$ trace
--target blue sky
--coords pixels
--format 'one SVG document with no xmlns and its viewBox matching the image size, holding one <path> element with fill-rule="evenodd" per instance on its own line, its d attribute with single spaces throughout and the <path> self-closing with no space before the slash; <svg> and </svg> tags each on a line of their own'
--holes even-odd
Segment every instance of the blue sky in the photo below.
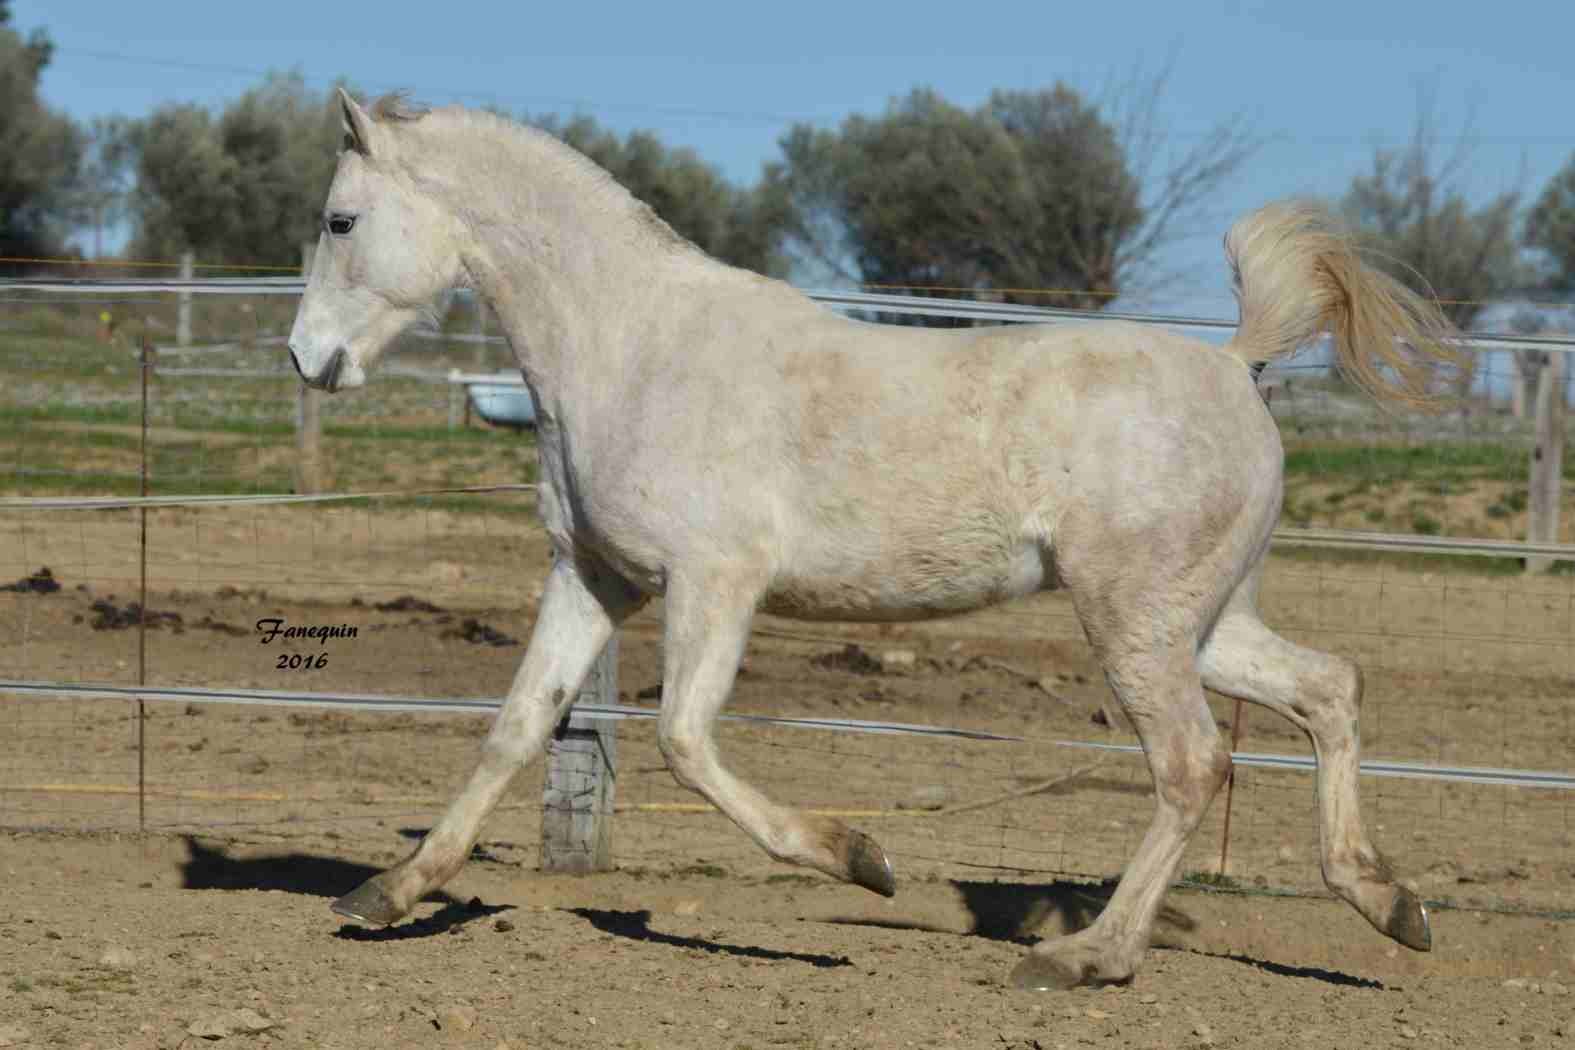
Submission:
<svg viewBox="0 0 1575 1050">
<path fill-rule="evenodd" d="M 1477 197 L 1519 188 L 1532 197 L 1575 150 L 1575 4 L 1355 1 L 1260 5 L 1247 2 L 890 5 L 802 2 L 793 5 L 525 3 L 453 5 L 410 18 L 406 4 L 360 0 L 125 4 L 79 0 L 13 0 L 14 22 L 23 29 L 45 26 L 59 49 L 42 85 L 47 101 L 81 119 L 112 112 L 137 116 L 170 99 L 219 104 L 255 83 L 263 69 L 297 70 L 318 86 L 342 76 L 370 92 L 403 87 L 427 103 L 491 102 L 515 111 L 586 113 L 617 129 L 649 128 L 670 143 L 691 146 L 737 182 L 753 182 L 784 129 L 797 120 L 833 125 L 852 112 L 878 113 L 889 98 L 923 83 L 962 105 L 976 104 L 994 88 L 1035 88 L 1061 80 L 1093 94 L 1136 69 L 1172 68 L 1162 112 L 1174 144 L 1185 147 L 1222 119 L 1241 119 L 1268 143 L 1218 198 L 1198 235 L 1170 246 L 1164 262 L 1188 276 L 1153 306 L 1230 316 L 1219 238 L 1231 217 L 1270 199 L 1295 194 L 1338 195 L 1380 145 L 1400 145 L 1410 133 L 1420 91 L 1432 91 L 1442 134 L 1475 136 L 1467 187 Z"/>
</svg>

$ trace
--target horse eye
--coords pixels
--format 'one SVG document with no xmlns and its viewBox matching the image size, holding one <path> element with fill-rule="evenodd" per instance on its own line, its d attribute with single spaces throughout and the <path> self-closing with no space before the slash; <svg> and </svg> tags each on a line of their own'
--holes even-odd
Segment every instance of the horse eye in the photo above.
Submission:
<svg viewBox="0 0 1575 1050">
<path fill-rule="evenodd" d="M 355 223 L 355 217 L 338 215 L 330 217 L 327 221 L 327 226 L 330 233 L 341 236 L 349 234 Z"/>
</svg>

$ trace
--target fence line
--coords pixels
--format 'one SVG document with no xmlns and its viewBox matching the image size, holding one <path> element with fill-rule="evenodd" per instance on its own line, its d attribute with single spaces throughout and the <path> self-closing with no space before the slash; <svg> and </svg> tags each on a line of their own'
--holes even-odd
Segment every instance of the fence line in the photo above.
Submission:
<svg viewBox="0 0 1575 1050">
<path fill-rule="evenodd" d="M 189 687 L 126 686 L 0 679 L 0 694 L 96 700 L 140 700 L 336 710 L 414 713 L 495 714 L 504 702 L 495 698 L 448 699 L 400 696 L 251 689 L 220 689 Z M 1140 746 L 1086 741 L 1042 739 L 941 726 L 842 718 L 810 718 L 723 713 L 720 721 L 853 733 L 920 736 L 932 738 L 1038 744 L 1134 755 L 1143 754 Z M 1359 764 L 1361 775 L 1541 789 L 1575 790 L 1575 775 L 1548 771 L 1365 760 Z M 1234 751 L 1231 758 L 1239 767 L 1316 773 L 1317 762 L 1313 756 Z M 657 719 L 661 710 L 633 705 L 574 703 L 571 713 L 594 720 Z"/>
<path fill-rule="evenodd" d="M 428 489 L 306 494 L 263 494 L 208 496 L 196 495 L 132 497 L 0 497 L 0 510 L 33 510 L 48 511 L 258 505 L 340 502 L 369 499 L 411 498 L 439 495 L 537 491 L 538 485 L 531 483 L 517 483 L 433 488 Z"/>
<path fill-rule="evenodd" d="M 206 496 L 196 495 L 136 497 L 0 497 L 0 511 L 49 511 L 256 505 L 342 502 L 356 500 L 414 498 L 441 495 L 537 491 L 538 485 L 524 483 L 401 490 L 307 494 L 265 494 Z M 1272 540 L 1278 545 L 1326 549 L 1518 558 L 1537 556 L 1575 561 L 1575 544 L 1566 544 L 1410 535 L 1359 530 L 1299 528 L 1289 527 L 1275 530 Z"/>
<path fill-rule="evenodd" d="M 249 689 L 209 689 L 193 687 L 126 686 L 0 679 L 0 691 L 19 695 L 119 700 L 138 699 L 185 702 L 387 712 L 493 714 L 502 706 L 502 699 L 476 698 L 465 700 L 393 696 L 382 694 L 351 694 Z M 1011 742 L 1020 742 L 1025 738 L 973 730 L 874 720 L 790 717 L 725 713 L 719 716 L 723 721 L 858 733 Z M 600 720 L 656 719 L 660 710 L 632 705 L 575 703 L 572 708 L 575 713 Z"/>
<path fill-rule="evenodd" d="M 1135 312 L 1112 312 L 879 293 L 800 289 L 807 297 L 828 307 L 910 315 L 1026 323 L 1097 323 L 1103 321 L 1121 321 L 1219 333 L 1234 333 L 1238 323 L 1227 320 Z M 302 277 L 271 278 L 209 278 L 178 280 L 13 278 L 0 280 L 0 291 L 13 290 L 65 293 L 177 292 L 207 294 L 298 295 L 304 293 L 306 282 Z M 1462 334 L 1450 340 L 1456 345 L 1478 350 L 1538 350 L 1575 351 L 1575 336 L 1520 336 Z M 499 338 L 457 333 L 449 339 L 459 342 L 484 342 Z"/>
</svg>

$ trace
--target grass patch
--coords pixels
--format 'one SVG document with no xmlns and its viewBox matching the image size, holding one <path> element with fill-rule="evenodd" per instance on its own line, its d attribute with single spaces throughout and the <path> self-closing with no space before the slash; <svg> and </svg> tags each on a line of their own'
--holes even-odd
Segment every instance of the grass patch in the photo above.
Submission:
<svg viewBox="0 0 1575 1050">
<path fill-rule="evenodd" d="M 1528 452 L 1523 445 L 1485 442 L 1445 442 L 1413 447 L 1364 444 L 1321 444 L 1287 448 L 1285 455 L 1286 477 L 1348 477 L 1367 483 L 1405 479 L 1432 481 L 1440 495 L 1457 490 L 1449 486 L 1465 478 L 1487 478 L 1512 481 L 1526 476 Z M 1566 462 L 1564 476 L 1575 478 L 1575 462 Z"/>
<path fill-rule="evenodd" d="M 727 878 L 729 874 L 727 870 L 719 865 L 703 863 L 696 863 L 674 869 L 672 873 L 676 877 L 689 876 L 696 876 L 710 878 Z"/>
<path fill-rule="evenodd" d="M 1241 884 L 1235 878 L 1223 873 L 1215 873 L 1199 871 L 1183 874 L 1181 881 L 1183 885 L 1199 886 L 1217 889 L 1239 889 Z"/>
<path fill-rule="evenodd" d="M 1285 450 L 1285 474 L 1349 475 L 1366 479 L 1383 479 L 1387 477 L 1416 477 L 1444 472 L 1468 471 L 1517 477 L 1526 470 L 1526 449 L 1489 442 L 1450 442 L 1428 446 L 1371 446 L 1367 444 L 1323 444 Z"/>
<path fill-rule="evenodd" d="M 1273 557 L 1303 564 L 1351 566 L 1361 565 L 1439 574 L 1484 576 L 1514 576 L 1523 573 L 1522 560 L 1518 558 L 1448 555 L 1392 551 L 1338 550 L 1286 545 L 1273 547 Z"/>
<path fill-rule="evenodd" d="M 40 987 L 51 987 L 72 995 L 96 992 L 108 992 L 124 994 L 137 994 L 133 975 L 125 971 L 105 969 L 95 969 L 82 972 L 74 976 L 39 978 Z"/>
<path fill-rule="evenodd" d="M 140 423 L 141 406 L 128 402 L 77 405 L 51 403 L 39 405 L 0 405 L 0 424 L 23 425 L 38 421 L 66 422 L 105 425 L 132 425 Z"/>
</svg>

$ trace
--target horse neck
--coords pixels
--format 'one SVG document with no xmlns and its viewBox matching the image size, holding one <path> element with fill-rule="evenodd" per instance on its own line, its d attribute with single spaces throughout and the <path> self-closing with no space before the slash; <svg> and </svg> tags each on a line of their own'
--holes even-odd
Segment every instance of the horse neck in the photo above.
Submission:
<svg viewBox="0 0 1575 1050">
<path fill-rule="evenodd" d="M 626 356 L 653 350 L 647 335 L 657 312 L 676 284 L 718 265 L 680 239 L 645 207 L 586 163 L 552 154 L 567 147 L 526 141 L 521 147 L 547 156 L 514 158 L 520 178 L 480 189 L 481 201 L 455 201 L 460 213 L 471 217 L 472 245 L 464 260 L 471 282 L 494 311 L 528 380 L 548 412 L 559 398 L 573 397 L 578 387 L 629 373 Z"/>
</svg>

